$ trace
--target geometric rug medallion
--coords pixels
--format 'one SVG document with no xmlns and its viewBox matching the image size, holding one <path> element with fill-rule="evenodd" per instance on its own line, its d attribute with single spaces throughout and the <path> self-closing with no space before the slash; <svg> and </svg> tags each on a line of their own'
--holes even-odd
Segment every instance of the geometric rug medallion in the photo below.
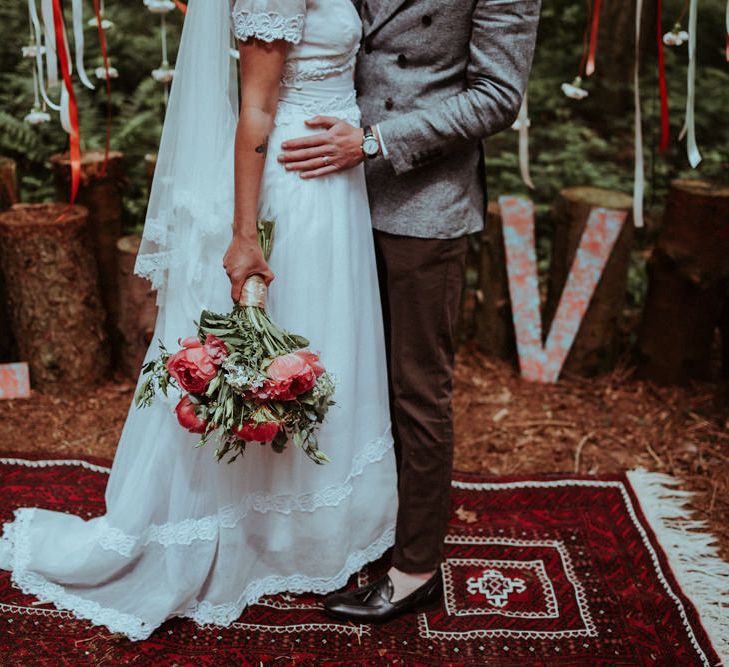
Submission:
<svg viewBox="0 0 729 667">
<path fill-rule="evenodd" d="M 471 665 L 710 666 L 720 664 L 718 638 L 713 630 L 713 646 L 696 609 L 682 589 L 641 508 L 627 475 L 491 478 L 457 474 L 452 486 L 453 509 L 442 572 L 446 595 L 441 609 L 400 619 L 380 627 L 332 621 L 321 612 L 321 598 L 314 595 L 280 595 L 262 599 L 229 628 L 201 627 L 186 619 L 168 621 L 147 640 L 135 643 L 24 595 L 11 584 L 9 572 L 0 571 L 0 665 L 88 665 Z M 107 464 L 66 460 L 37 461 L 26 459 L 0 459 L 0 522 L 9 521 L 15 507 L 36 506 L 93 517 L 103 513 Z M 386 557 L 353 577 L 349 587 L 366 583 L 387 569 Z"/>
</svg>

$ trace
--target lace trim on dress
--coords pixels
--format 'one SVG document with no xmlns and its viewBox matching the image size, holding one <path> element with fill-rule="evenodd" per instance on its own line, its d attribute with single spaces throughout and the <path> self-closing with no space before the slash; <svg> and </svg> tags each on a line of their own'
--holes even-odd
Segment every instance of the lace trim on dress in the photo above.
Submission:
<svg viewBox="0 0 729 667">
<path fill-rule="evenodd" d="M 322 114 L 332 114 L 352 124 L 359 124 L 361 113 L 357 103 L 356 92 L 347 95 L 339 96 L 333 96 L 325 100 L 303 104 L 294 102 L 290 102 L 285 99 L 280 100 L 275 121 L 276 127 L 300 121 L 302 117 L 309 117 Z"/>
<path fill-rule="evenodd" d="M 138 536 L 129 534 L 108 524 L 106 517 L 100 519 L 100 535 L 98 541 L 100 547 L 116 552 L 126 557 L 131 557 L 136 547 L 156 543 L 166 546 L 177 545 L 189 545 L 198 540 L 210 541 L 216 539 L 221 528 L 232 529 L 251 511 L 260 513 L 275 512 L 286 514 L 297 512 L 313 512 L 322 507 L 336 507 L 353 492 L 352 481 L 363 473 L 366 467 L 381 460 L 393 443 L 389 428 L 385 435 L 369 443 L 354 459 L 350 475 L 341 483 L 305 494 L 293 495 L 259 493 L 247 495 L 239 504 L 223 507 L 215 514 L 200 518 L 152 525 Z"/>
<path fill-rule="evenodd" d="M 294 60 L 287 61 L 284 67 L 281 82 L 283 86 L 292 87 L 298 87 L 297 84 L 309 81 L 320 81 L 346 72 L 354 69 L 357 55 L 357 50 L 338 58 Z"/>
<path fill-rule="evenodd" d="M 146 640 L 156 628 L 138 617 L 106 607 L 77 595 L 67 592 L 62 586 L 53 583 L 36 573 L 26 571 L 30 561 L 30 547 L 28 535 L 28 528 L 36 508 L 22 508 L 15 511 L 15 521 L 5 525 L 5 532 L 0 541 L 0 546 L 10 548 L 12 569 L 11 578 L 24 594 L 36 596 L 41 602 L 50 602 L 58 608 L 70 611 L 77 617 L 91 621 L 94 625 L 105 626 L 113 633 L 122 633 L 134 641 Z M 187 609 L 181 616 L 191 619 L 200 625 L 229 626 L 238 619 L 244 608 L 254 603 L 265 595 L 276 595 L 284 592 L 299 593 L 310 592 L 323 595 L 338 589 L 345 585 L 349 578 L 366 564 L 379 558 L 394 542 L 395 533 L 394 526 L 389 526 L 376 541 L 364 549 L 350 554 L 342 570 L 331 578 L 312 578 L 297 574 L 288 577 L 272 576 L 251 582 L 235 604 L 225 605 L 216 605 L 203 601 Z"/>
<path fill-rule="evenodd" d="M 286 17 L 280 14 L 271 12 L 254 13 L 244 10 L 233 11 L 232 17 L 235 37 L 242 41 L 253 37 L 269 43 L 281 39 L 297 45 L 302 39 L 304 25 L 304 14 L 298 14 L 290 17 Z"/>
</svg>

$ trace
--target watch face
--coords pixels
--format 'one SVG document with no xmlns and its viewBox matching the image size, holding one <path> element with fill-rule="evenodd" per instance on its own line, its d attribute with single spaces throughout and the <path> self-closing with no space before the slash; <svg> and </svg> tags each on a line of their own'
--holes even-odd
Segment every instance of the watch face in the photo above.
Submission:
<svg viewBox="0 0 729 667">
<path fill-rule="evenodd" d="M 379 152 L 379 144 L 376 138 L 372 137 L 367 137 L 364 141 L 363 145 L 363 149 L 365 153 L 369 156 L 376 156 Z"/>
</svg>

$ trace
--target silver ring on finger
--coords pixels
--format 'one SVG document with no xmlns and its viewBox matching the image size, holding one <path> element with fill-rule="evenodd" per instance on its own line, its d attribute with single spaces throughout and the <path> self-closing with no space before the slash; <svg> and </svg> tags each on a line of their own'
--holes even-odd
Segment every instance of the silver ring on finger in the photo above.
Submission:
<svg viewBox="0 0 729 667">
<path fill-rule="evenodd" d="M 326 155 L 322 157 L 323 164 L 326 166 L 330 164 L 331 160 L 330 156 L 326 156 Z"/>
</svg>

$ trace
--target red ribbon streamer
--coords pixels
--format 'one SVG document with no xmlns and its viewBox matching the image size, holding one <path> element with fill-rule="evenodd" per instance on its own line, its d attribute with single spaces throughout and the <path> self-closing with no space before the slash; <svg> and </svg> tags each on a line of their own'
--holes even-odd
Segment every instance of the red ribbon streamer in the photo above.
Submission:
<svg viewBox="0 0 729 667">
<path fill-rule="evenodd" d="M 592 8 L 590 0 L 587 0 L 587 14 L 588 18 L 583 35 L 583 43 L 581 59 L 578 69 L 578 76 L 581 77 L 585 75 L 585 65 L 587 60 L 589 43 L 588 41 L 590 25 L 590 17 L 592 13 Z"/>
<path fill-rule="evenodd" d="M 178 9 L 184 14 L 187 12 L 187 5 L 182 2 L 180 1 L 182 0 L 173 0 Z"/>
<path fill-rule="evenodd" d="M 590 76 L 595 70 L 595 57 L 598 38 L 599 25 L 601 4 L 601 0 L 596 0 L 592 12 L 591 23 L 590 42 L 589 53 L 585 70 L 585 75 Z"/>
<path fill-rule="evenodd" d="M 97 27 L 104 65 L 107 96 L 107 126 L 105 152 L 105 157 L 101 173 L 102 177 L 106 175 L 109 160 L 112 114 L 111 85 L 109 71 L 110 66 L 109 61 L 104 28 L 100 10 L 100 4 L 99 0 L 93 0 L 95 14 L 96 14 Z"/>
<path fill-rule="evenodd" d="M 69 96 L 69 118 L 71 130 L 69 136 L 71 175 L 71 192 L 70 205 L 74 204 L 78 191 L 80 182 L 81 166 L 80 129 L 79 127 L 77 102 L 72 84 L 69 62 L 65 42 L 63 17 L 60 0 L 53 0 L 53 13 L 57 52 L 64 83 Z"/>
<path fill-rule="evenodd" d="M 658 64 L 660 107 L 660 115 L 661 131 L 659 148 L 659 152 L 663 153 L 667 150 L 670 137 L 670 126 L 668 100 L 665 66 L 664 50 L 662 24 L 662 0 L 657 0 L 656 14 L 657 16 L 656 31 L 658 50 Z"/>
</svg>

